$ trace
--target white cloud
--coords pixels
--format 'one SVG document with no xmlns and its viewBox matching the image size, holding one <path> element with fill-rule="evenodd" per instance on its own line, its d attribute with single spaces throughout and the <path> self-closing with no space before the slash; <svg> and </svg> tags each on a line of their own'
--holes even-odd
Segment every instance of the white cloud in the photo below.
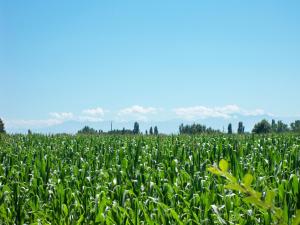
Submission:
<svg viewBox="0 0 300 225">
<path fill-rule="evenodd" d="M 60 112 L 62 113 L 56 112 L 52 112 L 48 114 L 50 115 L 50 116 L 55 118 L 59 120 L 69 120 L 73 118 L 74 117 L 73 113 L 69 112 Z"/>
<path fill-rule="evenodd" d="M 49 118 L 51 119 L 37 120 L 8 120 L 7 123 L 7 127 L 10 128 L 33 128 L 31 127 L 37 128 L 48 127 L 50 126 L 62 124 L 64 121 L 56 119 L 53 119 Z"/>
<path fill-rule="evenodd" d="M 119 115 L 123 115 L 136 114 L 152 114 L 157 112 L 158 110 L 156 108 L 152 107 L 144 107 L 137 105 L 133 105 L 133 106 L 126 108 L 120 110 Z"/>
<path fill-rule="evenodd" d="M 236 105 L 225 105 L 227 106 L 219 107 L 212 107 L 200 106 L 186 107 L 176 108 L 173 110 L 178 117 L 189 120 L 197 119 L 214 118 L 221 118 L 228 119 L 233 117 L 237 115 L 249 116 L 268 115 L 272 115 L 270 114 L 265 112 L 264 110 L 260 109 L 249 110 L 243 109 Z"/>
<path fill-rule="evenodd" d="M 105 110 L 99 107 L 96 108 L 83 110 L 81 115 L 75 115 L 71 112 L 53 112 L 49 113 L 50 118 L 42 119 L 32 119 L 24 120 L 26 119 L 7 120 L 6 124 L 8 128 L 39 128 L 52 126 L 61 124 L 67 121 L 91 122 L 98 122 L 103 121 L 103 117 L 105 113 Z"/>
<path fill-rule="evenodd" d="M 76 121 L 83 122 L 99 122 L 103 121 L 103 118 L 101 117 L 85 116 L 78 116 L 80 117 L 76 118 Z"/>
<path fill-rule="evenodd" d="M 148 120 L 148 116 L 156 114 L 159 110 L 159 109 L 152 107 L 145 107 L 137 105 L 133 105 L 133 106 L 121 109 L 118 113 L 117 116 L 117 120 L 123 121 L 127 121 L 131 119 L 134 119 L 140 121 L 146 121 Z"/>
<path fill-rule="evenodd" d="M 102 107 L 96 107 L 98 108 L 88 109 L 82 111 L 83 113 L 84 114 L 88 116 L 95 117 L 103 117 L 105 113 L 104 109 L 100 108 Z"/>
<path fill-rule="evenodd" d="M 74 117 L 73 113 L 69 112 L 51 112 L 50 114 L 49 112 L 50 118 L 44 119 L 33 119 L 23 120 L 25 119 L 9 120 L 7 122 L 7 127 L 12 128 L 39 128 L 52 126 L 61 124 L 65 122 L 65 121 L 69 121 L 73 119 L 74 119 Z"/>
<path fill-rule="evenodd" d="M 126 108 L 120 110 L 119 115 L 134 114 L 143 114 L 156 113 L 157 111 L 157 109 L 153 107 L 145 107 L 137 105 L 133 105 L 133 106 Z"/>
<path fill-rule="evenodd" d="M 256 109 L 254 110 L 249 110 L 251 111 L 243 110 L 242 109 L 241 114 L 247 116 L 255 116 L 264 115 L 268 115 L 272 116 L 274 114 L 268 113 L 267 113 L 262 109 Z"/>
<path fill-rule="evenodd" d="M 97 108 L 86 109 L 82 111 L 83 116 L 79 116 L 77 119 L 78 121 L 83 122 L 98 122 L 103 121 L 103 116 L 104 118 L 105 111 L 104 109 L 100 107 L 95 107 Z"/>
</svg>

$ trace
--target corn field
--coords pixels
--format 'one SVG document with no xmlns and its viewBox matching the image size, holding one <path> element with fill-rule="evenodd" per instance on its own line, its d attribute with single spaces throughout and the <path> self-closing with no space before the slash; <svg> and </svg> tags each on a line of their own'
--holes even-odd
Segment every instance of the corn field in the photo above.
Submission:
<svg viewBox="0 0 300 225">
<path fill-rule="evenodd" d="M 260 211 L 243 201 L 238 192 L 224 188 L 225 180 L 210 173 L 207 168 L 224 159 L 228 162 L 230 173 L 238 179 L 242 179 L 246 173 L 251 173 L 254 179 L 251 185 L 254 189 L 263 193 L 270 189 L 275 190 L 275 205 L 283 210 L 283 217 L 288 224 L 300 205 L 299 169 L 300 165 L 300 136 L 288 134 L 259 136 L 249 135 L 219 135 L 183 136 L 139 136 L 79 135 L 75 136 L 63 135 L 0 135 L 0 224 L 149 224 L 274 224 L 270 213 Z"/>
</svg>

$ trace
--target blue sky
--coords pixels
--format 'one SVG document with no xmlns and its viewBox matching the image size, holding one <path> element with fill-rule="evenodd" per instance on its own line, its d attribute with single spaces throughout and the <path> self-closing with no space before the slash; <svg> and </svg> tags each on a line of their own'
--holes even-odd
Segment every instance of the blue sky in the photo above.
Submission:
<svg viewBox="0 0 300 225">
<path fill-rule="evenodd" d="M 0 116 L 6 123 L 7 129 L 13 131 L 19 128 L 49 127 L 70 121 L 93 122 L 110 120 L 121 121 L 165 121 L 173 119 L 185 121 L 192 121 L 210 118 L 229 120 L 241 116 L 271 116 L 279 118 L 300 117 L 299 99 L 300 69 L 300 1 L 136 1 L 8 1 L 0 0 L 0 78 L 1 82 L 0 97 Z"/>
</svg>

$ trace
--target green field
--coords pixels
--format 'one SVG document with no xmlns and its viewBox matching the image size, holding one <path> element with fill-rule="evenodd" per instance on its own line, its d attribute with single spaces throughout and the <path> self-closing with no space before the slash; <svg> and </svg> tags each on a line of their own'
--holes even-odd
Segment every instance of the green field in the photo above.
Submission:
<svg viewBox="0 0 300 225">
<path fill-rule="evenodd" d="M 252 188 L 263 193 L 271 189 L 275 191 L 274 204 L 283 210 L 283 221 L 289 224 L 300 203 L 299 171 L 300 165 L 300 136 L 290 134 L 261 136 L 247 135 L 220 135 L 184 136 L 110 136 L 106 135 L 82 136 L 57 135 L 53 136 L 33 135 L 2 135 L 0 141 L 0 224 L 223 224 L 273 224 L 272 211 L 265 212 L 242 200 L 241 193 L 223 188 L 227 180 L 210 172 L 206 169 L 224 159 L 228 161 L 230 174 L 241 180 L 247 172 L 253 174 Z"/>
</svg>

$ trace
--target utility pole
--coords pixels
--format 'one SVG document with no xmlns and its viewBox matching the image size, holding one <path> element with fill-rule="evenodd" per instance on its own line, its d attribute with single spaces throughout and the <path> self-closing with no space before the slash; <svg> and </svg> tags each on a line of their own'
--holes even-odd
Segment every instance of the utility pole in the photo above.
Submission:
<svg viewBox="0 0 300 225">
<path fill-rule="evenodd" d="M 111 122 L 111 132 L 112 130 L 112 120 Z"/>
</svg>

